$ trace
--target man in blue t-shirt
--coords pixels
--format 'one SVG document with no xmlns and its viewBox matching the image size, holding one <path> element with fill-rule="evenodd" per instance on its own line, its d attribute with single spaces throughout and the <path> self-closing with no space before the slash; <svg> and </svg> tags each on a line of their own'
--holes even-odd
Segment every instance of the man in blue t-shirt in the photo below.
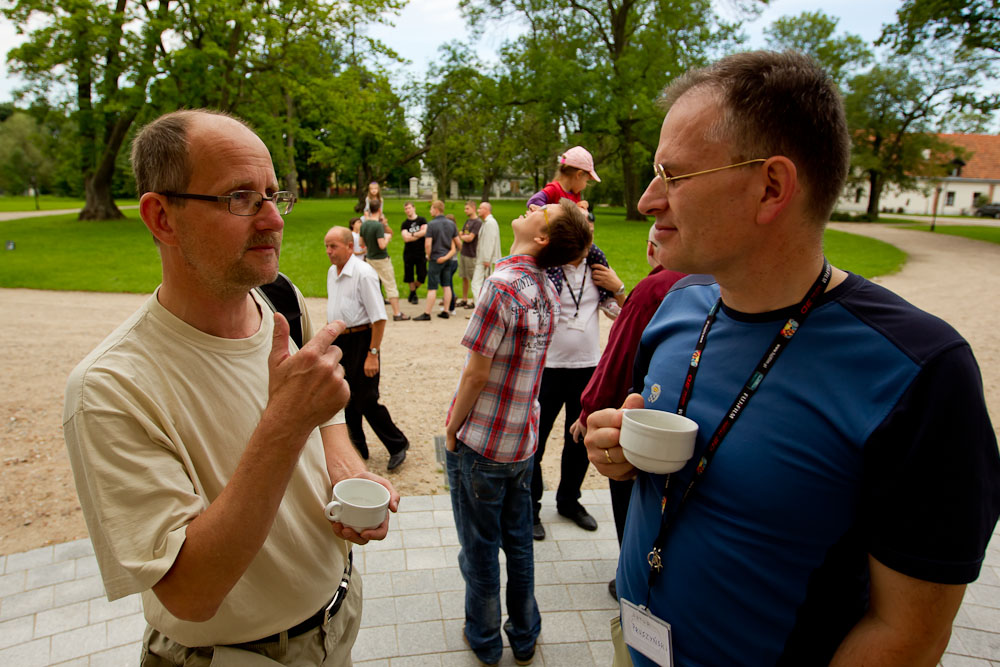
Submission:
<svg viewBox="0 0 1000 667">
<path fill-rule="evenodd" d="M 707 68 L 690 72 L 667 87 L 661 102 L 667 110 L 655 156 L 655 177 L 640 200 L 639 210 L 654 217 L 661 265 L 692 275 L 673 286 L 645 331 L 636 358 L 633 393 L 624 405 L 683 413 L 700 425 L 694 455 L 683 469 L 668 476 L 635 470 L 619 444 L 623 410 L 611 408 L 590 415 L 586 440 L 590 459 L 604 475 L 620 480 L 636 475 L 616 577 L 621 604 L 615 650 L 628 648 L 634 664 L 935 665 L 949 642 L 951 626 L 967 584 L 977 578 L 1000 507 L 1000 455 L 985 404 L 980 373 L 968 344 L 950 326 L 882 288 L 826 263 L 822 248 L 824 226 L 844 186 L 851 153 L 843 106 L 835 85 L 809 58 L 795 53 L 752 52 L 730 56 Z"/>
</svg>

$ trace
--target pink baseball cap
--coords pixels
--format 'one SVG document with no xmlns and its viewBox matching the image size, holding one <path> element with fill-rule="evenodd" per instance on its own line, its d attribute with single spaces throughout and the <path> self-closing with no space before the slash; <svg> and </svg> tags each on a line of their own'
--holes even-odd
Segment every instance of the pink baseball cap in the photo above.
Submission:
<svg viewBox="0 0 1000 667">
<path fill-rule="evenodd" d="M 578 168 L 587 172 L 594 181 L 599 182 L 602 181 L 594 169 L 594 162 L 591 153 L 581 146 L 574 146 L 558 157 L 559 163 Z"/>
</svg>

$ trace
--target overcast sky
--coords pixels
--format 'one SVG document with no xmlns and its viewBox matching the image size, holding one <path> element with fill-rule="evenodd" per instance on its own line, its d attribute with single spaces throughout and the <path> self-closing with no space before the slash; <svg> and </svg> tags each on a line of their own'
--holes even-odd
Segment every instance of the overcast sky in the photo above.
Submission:
<svg viewBox="0 0 1000 667">
<path fill-rule="evenodd" d="M 411 0 L 400 16 L 393 19 L 394 26 L 377 26 L 370 32 L 413 63 L 403 68 L 416 76 L 421 75 L 435 56 L 438 45 L 443 42 L 468 37 L 468 31 L 458 10 L 456 0 Z M 884 23 L 892 22 L 901 0 L 838 0 L 834 2 L 821 2 L 817 0 L 772 0 L 769 6 L 756 21 L 746 26 L 752 48 L 764 46 L 763 29 L 778 18 L 821 9 L 826 13 L 839 19 L 838 34 L 849 33 L 857 34 L 869 42 L 877 38 Z M 0 101 L 11 101 L 13 90 L 22 83 L 8 73 L 6 65 L 6 51 L 21 40 L 11 23 L 0 19 L 0 53 L 4 54 L 0 62 Z M 480 56 L 488 60 L 492 59 L 498 48 L 516 29 L 511 25 L 488 28 L 479 38 Z M 720 12 L 725 13 L 730 6 L 727 0 L 713 0 Z"/>
</svg>

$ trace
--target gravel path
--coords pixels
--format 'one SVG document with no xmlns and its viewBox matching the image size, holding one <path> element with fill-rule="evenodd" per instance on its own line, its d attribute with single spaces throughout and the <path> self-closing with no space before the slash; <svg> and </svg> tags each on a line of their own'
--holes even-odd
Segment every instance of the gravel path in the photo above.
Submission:
<svg viewBox="0 0 1000 667">
<path fill-rule="evenodd" d="M 60 431 L 65 378 L 75 364 L 148 297 L 142 295 L 0 289 L 0 376 L 4 379 L 0 392 L 0 497 L 6 510 L 0 514 L 0 554 L 13 553 L 86 536 Z M 908 253 L 910 259 L 900 273 L 876 280 L 916 305 L 946 319 L 970 341 L 982 368 L 988 404 L 995 424 L 1000 425 L 1000 311 L 993 300 L 1000 294 L 1000 245 L 871 224 L 832 223 L 834 229 L 871 236 L 893 244 Z M 388 322 L 383 348 L 382 396 L 397 423 L 413 442 L 406 464 L 392 474 L 386 474 L 387 453 L 370 433 L 371 470 L 387 475 L 405 496 L 444 493 L 444 479 L 433 449 L 433 435 L 443 433 L 445 414 L 465 356 L 459 343 L 467 322 L 460 310 L 458 318 L 425 322 Z M 546 480 L 551 487 L 558 478 L 558 446 L 552 446 L 544 464 Z M 325 300 L 307 300 L 315 323 L 325 320 Z M 601 489 L 606 482 L 591 470 L 584 487 Z M 403 311 L 415 316 L 420 308 L 403 303 Z M 602 317 L 602 335 L 606 338 L 610 324 Z M 552 432 L 561 433 L 561 420 Z"/>
</svg>

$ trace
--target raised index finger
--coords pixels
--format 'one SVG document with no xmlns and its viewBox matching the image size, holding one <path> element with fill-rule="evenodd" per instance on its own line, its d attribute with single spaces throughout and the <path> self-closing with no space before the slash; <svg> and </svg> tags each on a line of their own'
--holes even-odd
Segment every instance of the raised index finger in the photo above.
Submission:
<svg viewBox="0 0 1000 667">
<path fill-rule="evenodd" d="M 343 333 L 346 327 L 343 321 L 338 320 L 334 320 L 318 330 L 312 338 L 303 345 L 303 349 L 307 348 L 311 346 L 316 348 L 319 353 L 325 352 L 339 335 Z"/>
</svg>

